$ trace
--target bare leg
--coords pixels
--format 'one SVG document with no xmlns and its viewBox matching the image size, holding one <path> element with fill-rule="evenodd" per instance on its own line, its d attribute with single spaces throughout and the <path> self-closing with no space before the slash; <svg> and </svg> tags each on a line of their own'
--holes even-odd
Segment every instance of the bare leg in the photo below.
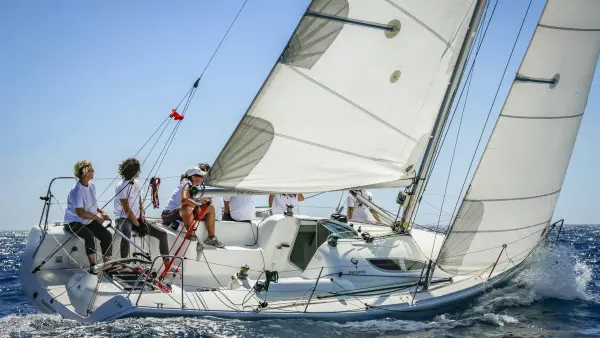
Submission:
<svg viewBox="0 0 600 338">
<path fill-rule="evenodd" d="M 204 222 L 205 220 L 205 225 L 208 233 L 208 237 L 212 239 L 213 238 L 215 237 L 215 210 L 213 205 L 209 205 L 206 211 L 205 217 Z"/>
<path fill-rule="evenodd" d="M 194 216 L 193 213 L 194 207 L 185 205 L 180 208 L 179 212 L 184 224 L 185 228 L 189 230 L 193 223 Z"/>
<path fill-rule="evenodd" d="M 91 266 L 95 265 L 96 264 L 95 255 L 96 254 L 88 254 L 88 259 Z"/>
</svg>

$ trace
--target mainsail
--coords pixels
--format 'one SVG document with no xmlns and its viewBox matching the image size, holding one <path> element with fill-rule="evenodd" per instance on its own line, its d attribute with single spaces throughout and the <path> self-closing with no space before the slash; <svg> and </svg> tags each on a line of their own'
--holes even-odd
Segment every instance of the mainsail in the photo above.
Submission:
<svg viewBox="0 0 600 338">
<path fill-rule="evenodd" d="M 432 128 L 447 90 L 477 4 L 477 0 L 417 1 L 389 0 L 313 0 L 265 83 L 214 164 L 208 184 L 216 187 L 275 192 L 304 192 L 327 191 L 366 186 L 390 187 L 411 185 L 415 169 L 430 138 Z"/>
<path fill-rule="evenodd" d="M 572 1 L 550 0 L 546 5 L 498 120 L 455 221 L 438 257 L 438 266 L 449 273 L 470 273 L 491 268 L 499 260 L 493 271 L 499 273 L 513 267 L 523 261 L 537 245 L 549 225 L 563 182 L 587 100 L 600 49 L 600 0 L 582 0 Z"/>
</svg>

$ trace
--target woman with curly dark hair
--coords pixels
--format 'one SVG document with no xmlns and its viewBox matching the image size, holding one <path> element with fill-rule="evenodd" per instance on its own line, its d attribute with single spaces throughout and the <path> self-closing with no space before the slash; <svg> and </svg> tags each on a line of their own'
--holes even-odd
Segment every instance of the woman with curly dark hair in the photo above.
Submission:
<svg viewBox="0 0 600 338">
<path fill-rule="evenodd" d="M 112 234 L 101 224 L 109 218 L 106 213 L 98 207 L 94 183 L 91 181 L 94 176 L 94 170 L 90 161 L 86 160 L 79 160 L 74 167 L 74 175 L 79 179 L 71 190 L 68 196 L 64 220 L 66 230 L 72 232 L 85 241 L 85 249 L 90 265 L 90 272 L 93 274 L 96 262 L 95 255 L 96 251 L 95 238 L 99 238 L 104 262 L 108 261 L 111 254 L 111 242 Z"/>
<path fill-rule="evenodd" d="M 137 179 L 140 173 L 140 162 L 134 158 L 128 158 L 119 164 L 119 173 L 123 180 L 115 188 L 114 211 L 114 215 L 118 229 L 126 236 L 130 239 L 132 228 L 143 235 L 147 234 L 158 239 L 160 254 L 164 256 L 169 254 L 167 232 L 152 222 L 146 220 L 141 195 L 141 187 Z M 120 249 L 121 258 L 126 258 L 129 254 L 130 245 L 127 241 L 121 240 Z M 162 259 L 168 261 L 167 257 Z"/>
</svg>

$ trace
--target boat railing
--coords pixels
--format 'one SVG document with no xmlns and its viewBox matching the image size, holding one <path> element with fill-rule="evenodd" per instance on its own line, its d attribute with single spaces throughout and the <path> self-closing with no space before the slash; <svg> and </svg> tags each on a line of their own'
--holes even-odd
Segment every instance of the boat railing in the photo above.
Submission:
<svg viewBox="0 0 600 338">
<path fill-rule="evenodd" d="M 564 224 L 564 219 L 561 219 L 551 224 L 551 228 L 553 229 L 558 225 L 559 227 L 557 232 L 556 239 L 554 240 L 558 241 L 562 230 L 562 228 Z"/>
<path fill-rule="evenodd" d="M 48 219 L 49 215 L 50 207 L 52 203 L 52 199 L 54 196 L 51 191 L 53 183 L 57 180 L 71 179 L 76 180 L 76 177 L 55 177 L 50 181 L 46 195 L 39 198 L 44 202 L 44 206 L 40 218 L 38 226 L 44 232 L 46 232 L 48 228 Z M 43 226 L 42 228 L 42 224 L 44 224 Z"/>
</svg>

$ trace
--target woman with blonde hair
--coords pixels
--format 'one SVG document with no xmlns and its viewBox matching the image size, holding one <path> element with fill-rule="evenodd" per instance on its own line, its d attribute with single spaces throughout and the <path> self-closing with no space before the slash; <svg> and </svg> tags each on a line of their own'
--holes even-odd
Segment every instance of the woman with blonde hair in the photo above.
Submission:
<svg viewBox="0 0 600 338">
<path fill-rule="evenodd" d="M 96 251 L 95 242 L 95 238 L 99 239 L 104 262 L 108 261 L 111 255 L 111 233 L 101 224 L 109 218 L 106 213 L 98 207 L 94 183 L 91 181 L 94 176 L 94 170 L 90 161 L 86 160 L 79 160 L 74 167 L 74 174 L 78 180 L 71 190 L 68 196 L 64 220 L 65 228 L 84 240 L 85 244 L 85 249 L 90 265 L 90 272 L 93 274 L 96 262 L 95 255 Z"/>
</svg>

